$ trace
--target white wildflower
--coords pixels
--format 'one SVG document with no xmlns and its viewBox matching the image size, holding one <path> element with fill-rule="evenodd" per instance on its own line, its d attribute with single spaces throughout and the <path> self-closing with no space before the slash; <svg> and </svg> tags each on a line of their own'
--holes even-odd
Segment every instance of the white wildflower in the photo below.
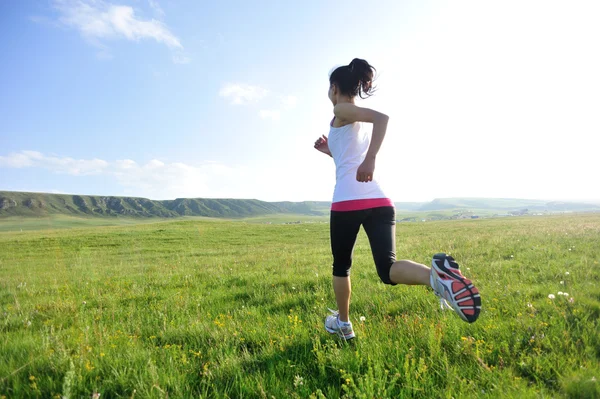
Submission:
<svg viewBox="0 0 600 399">
<path fill-rule="evenodd" d="M 564 291 L 563 296 L 568 297 L 569 295 L 566 291 L 565 293 Z"/>
<path fill-rule="evenodd" d="M 554 299 L 555 297 L 555 295 L 553 294 L 549 294 L 548 297 L 550 299 Z"/>
<path fill-rule="evenodd" d="M 564 295 L 563 294 L 563 292 L 559 291 L 558 294 L 560 296 Z"/>
<path fill-rule="evenodd" d="M 534 306 L 530 303 L 528 303 L 527 306 L 528 308 L 532 308 Z"/>
<path fill-rule="evenodd" d="M 566 274 L 567 276 L 570 275 L 570 272 L 566 271 L 568 272 L 565 272 L 565 276 Z"/>
<path fill-rule="evenodd" d="M 560 281 L 560 284 L 563 285 L 564 285 L 564 281 Z"/>
<path fill-rule="evenodd" d="M 364 322 L 366 320 L 365 316 L 360 316 L 359 320 L 362 322 Z"/>
<path fill-rule="evenodd" d="M 302 386 L 304 384 L 303 377 L 296 375 L 294 379 L 294 385 L 295 387 Z"/>
</svg>

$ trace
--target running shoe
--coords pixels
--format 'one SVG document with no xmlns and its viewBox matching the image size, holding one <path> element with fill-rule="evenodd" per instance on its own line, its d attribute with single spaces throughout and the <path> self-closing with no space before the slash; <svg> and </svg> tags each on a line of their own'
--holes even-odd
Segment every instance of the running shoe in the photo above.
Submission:
<svg viewBox="0 0 600 399">
<path fill-rule="evenodd" d="M 435 293 L 440 299 L 441 306 L 451 307 L 463 320 L 472 323 L 476 321 L 479 316 L 481 309 L 481 299 L 479 291 L 472 282 L 463 276 L 459 270 L 459 266 L 452 257 L 443 253 L 439 253 L 433 256 L 430 279 L 430 283 Z"/>
<path fill-rule="evenodd" d="M 355 338 L 355 335 L 352 326 L 352 322 L 344 323 L 339 320 L 339 312 L 334 310 L 330 309 L 331 315 L 327 316 L 325 322 L 325 329 L 331 334 L 336 334 L 345 340 L 349 340 Z"/>
</svg>

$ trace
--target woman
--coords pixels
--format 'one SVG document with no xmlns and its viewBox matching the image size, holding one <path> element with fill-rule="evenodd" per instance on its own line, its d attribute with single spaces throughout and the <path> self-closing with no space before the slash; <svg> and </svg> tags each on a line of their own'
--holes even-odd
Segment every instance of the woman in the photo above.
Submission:
<svg viewBox="0 0 600 399">
<path fill-rule="evenodd" d="M 384 284 L 430 285 L 443 304 L 448 305 L 464 320 L 471 323 L 478 318 L 481 307 L 481 300 L 478 289 L 462 275 L 457 264 L 452 257 L 442 253 L 436 254 L 432 261 L 432 268 L 409 260 L 396 261 L 395 246 L 395 211 L 394 204 L 374 178 L 376 156 L 384 139 L 389 117 L 382 113 L 355 105 L 355 97 L 367 98 L 373 93 L 374 68 L 365 60 L 355 59 L 348 65 L 337 68 L 331 73 L 328 96 L 334 107 L 334 117 L 331 122 L 329 137 L 322 136 L 315 143 L 314 148 L 333 157 L 336 167 L 336 182 L 331 209 L 330 230 L 333 259 L 333 284 L 338 310 L 326 318 L 325 325 L 326 330 L 347 340 L 355 337 L 349 317 L 349 307 L 351 292 L 350 272 L 353 250 L 361 224 L 368 237 L 379 277 Z M 363 123 L 372 123 L 372 135 L 364 129 Z"/>
</svg>

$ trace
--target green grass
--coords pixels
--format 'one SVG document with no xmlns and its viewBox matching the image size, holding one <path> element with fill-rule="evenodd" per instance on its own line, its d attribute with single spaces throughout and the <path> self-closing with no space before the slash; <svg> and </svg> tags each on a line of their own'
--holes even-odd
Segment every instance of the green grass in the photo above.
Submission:
<svg viewBox="0 0 600 399">
<path fill-rule="evenodd" d="M 431 254 L 440 251 L 451 252 L 482 291 L 484 309 L 479 320 L 470 326 L 448 311 L 442 312 L 434 295 L 426 287 L 386 286 L 378 282 L 366 238 L 362 232 L 354 252 L 352 313 L 357 339 L 346 344 L 327 334 L 322 326 L 327 307 L 335 307 L 331 287 L 328 225 L 320 223 L 293 225 L 193 220 L 122 226 L 0 233 L 0 397 L 79 398 L 101 392 L 101 398 L 152 398 L 207 397 L 252 398 L 323 397 L 374 398 L 551 397 L 600 398 L 600 341 L 598 319 L 600 315 L 600 215 L 518 218 L 398 224 L 397 231 L 398 256 L 428 263 Z"/>
<path fill-rule="evenodd" d="M 0 218 L 0 232 L 13 232 L 61 229 L 84 228 L 95 227 L 132 225 L 152 223 L 164 223 L 169 219 L 153 218 L 101 217 L 79 217 L 63 215 L 49 215 L 45 217 L 24 217 L 18 216 Z M 196 217 L 183 217 L 179 220 L 211 220 L 210 218 Z"/>
<path fill-rule="evenodd" d="M 280 223 L 290 223 L 299 221 L 303 223 L 329 223 L 329 214 L 322 216 L 311 215 L 291 214 L 274 214 L 272 215 L 267 215 L 252 217 L 241 219 L 242 221 L 250 223 L 271 223 L 275 224 Z"/>
<path fill-rule="evenodd" d="M 15 233 L 19 232 L 45 230 L 97 227 L 165 223 L 173 222 L 174 219 L 168 219 L 155 217 L 145 218 L 117 217 L 82 217 L 63 215 L 49 215 L 45 217 L 28 217 L 16 216 L 0 218 L 0 232 L 11 232 Z M 313 216 L 297 214 L 272 214 L 253 217 L 232 219 L 191 216 L 183 216 L 176 219 L 178 221 L 239 221 L 249 223 L 272 223 L 279 224 L 300 221 L 303 223 L 328 223 L 330 217 L 326 216 Z"/>
</svg>

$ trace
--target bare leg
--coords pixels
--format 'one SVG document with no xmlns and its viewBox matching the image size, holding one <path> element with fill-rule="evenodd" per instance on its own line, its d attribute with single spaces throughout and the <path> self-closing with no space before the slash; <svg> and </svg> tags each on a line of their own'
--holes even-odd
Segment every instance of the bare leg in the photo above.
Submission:
<svg viewBox="0 0 600 399">
<path fill-rule="evenodd" d="M 349 322 L 349 308 L 351 293 L 351 284 L 350 277 L 343 277 L 333 276 L 333 286 L 339 313 L 339 320 L 345 322 Z"/>
<path fill-rule="evenodd" d="M 390 279 L 394 284 L 417 285 L 425 285 L 430 286 L 430 268 L 424 265 L 408 260 L 399 260 L 393 264 L 390 270 Z"/>
</svg>

